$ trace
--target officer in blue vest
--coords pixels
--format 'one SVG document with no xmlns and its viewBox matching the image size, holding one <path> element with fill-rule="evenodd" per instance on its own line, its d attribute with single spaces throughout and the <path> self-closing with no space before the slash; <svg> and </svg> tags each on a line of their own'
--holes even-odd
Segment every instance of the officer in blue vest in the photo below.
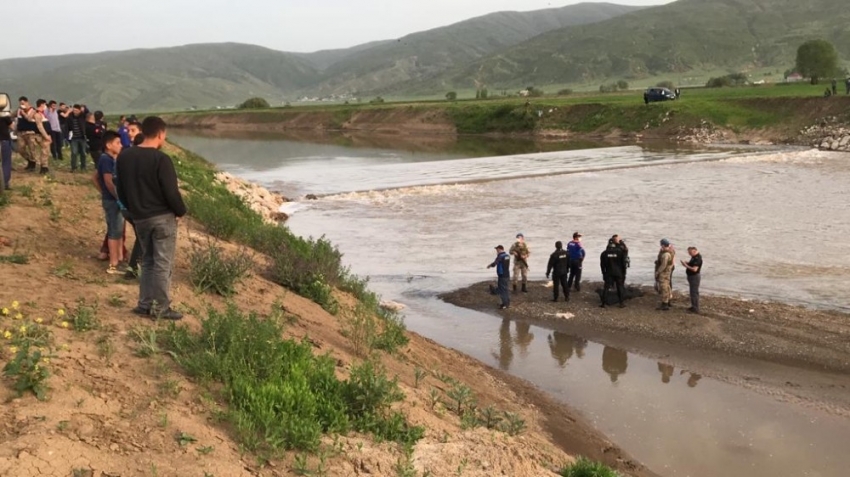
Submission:
<svg viewBox="0 0 850 477">
<path fill-rule="evenodd" d="M 511 260 L 510 255 L 506 253 L 504 248 L 501 244 L 495 247 L 497 255 L 493 263 L 487 266 L 488 269 L 495 267 L 496 269 L 498 281 L 498 293 L 501 299 L 500 309 L 504 310 L 510 307 L 510 295 L 508 290 L 510 279 L 510 264 Z"/>
</svg>

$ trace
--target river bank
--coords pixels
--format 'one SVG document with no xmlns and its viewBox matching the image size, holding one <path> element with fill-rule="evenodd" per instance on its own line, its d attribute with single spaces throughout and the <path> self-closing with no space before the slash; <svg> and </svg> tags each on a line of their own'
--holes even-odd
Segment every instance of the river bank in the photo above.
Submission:
<svg viewBox="0 0 850 477">
<path fill-rule="evenodd" d="M 688 298 L 676 292 L 672 311 L 657 311 L 658 300 L 654 290 L 643 288 L 644 296 L 628 300 L 626 308 L 599 308 L 598 283 L 585 283 L 582 293 L 573 293 L 569 303 L 551 303 L 551 289 L 539 282 L 531 284 L 529 294 L 514 293 L 511 308 L 497 313 L 510 319 L 536 324 L 657 359 L 667 364 L 701 370 L 700 374 L 741 386 L 782 400 L 812 407 L 850 418 L 850 321 L 847 314 L 837 311 L 808 309 L 784 304 L 718 296 L 702 296 L 701 315 L 687 314 Z M 494 313 L 496 300 L 488 292 L 489 281 L 445 294 L 440 297 L 453 305 Z"/>
<path fill-rule="evenodd" d="M 850 141 L 841 141 L 847 134 L 837 136 L 848 122 L 850 98 L 786 97 L 702 97 L 698 95 L 678 101 L 645 105 L 636 100 L 621 96 L 610 99 L 595 97 L 575 100 L 558 98 L 533 98 L 529 100 L 509 99 L 457 103 L 439 102 L 280 108 L 252 111 L 212 111 L 166 114 L 166 119 L 171 127 L 225 131 L 277 132 L 292 131 L 367 133 L 372 134 L 433 136 L 465 134 L 536 138 L 541 140 L 630 142 L 657 141 L 698 144 L 712 143 L 813 145 L 834 150 L 846 148 Z"/>
<path fill-rule="evenodd" d="M 105 275 L 103 265 L 92 257 L 103 232 L 102 217 L 88 177 L 69 173 L 62 163 L 54 165 L 48 178 L 24 173 L 17 160 L 10 194 L 3 205 L 0 271 L 11 279 L 0 290 L 0 305 L 14 312 L 0 316 L 1 328 L 17 336 L 19 324 L 50 334 L 46 401 L 28 394 L 20 397 L 4 385 L 0 397 L 9 403 L 2 410 L 0 474 L 20 476 L 80 474 L 85 475 L 186 475 L 201 469 L 214 475 L 243 476 L 295 475 L 306 470 L 336 475 L 395 475 L 408 465 L 417 472 L 450 476 L 459 470 L 470 476 L 551 474 L 574 456 L 585 455 L 636 477 L 657 475 L 635 461 L 568 407 L 556 402 L 530 384 L 413 333 L 405 333 L 409 341 L 396 353 L 381 353 L 378 358 L 388 375 L 396 378 L 404 399 L 396 406 L 412 424 L 424 426 L 425 436 L 409 451 L 366 435 L 326 436 L 318 454 L 307 455 L 292 451 L 272 456 L 247 454 L 227 425 L 216 424 L 227 412 L 227 404 L 202 383 L 188 378 L 161 347 L 169 326 L 137 318 L 129 313 L 137 294 L 137 283 Z M 351 335 L 350 310 L 356 300 L 344 292 L 333 292 L 344 310 L 335 317 L 314 302 L 285 289 L 269 279 L 268 257 L 255 253 L 253 271 L 237 285 L 236 294 L 228 299 L 197 291 L 191 280 L 193 253 L 214 242 L 228 255 L 238 254 L 245 246 L 209 235 L 225 231 L 221 222 L 202 222 L 193 213 L 181 223 L 172 292 L 189 330 L 200 329 L 210 310 L 224 310 L 230 303 L 242 311 L 266 316 L 270 310 L 281 310 L 286 320 L 285 337 L 309 342 L 316 352 L 333 358 L 340 378 L 363 359 Z M 464 386 L 480 408 L 489 407 L 514 414 L 524 428 L 515 435 L 466 424 L 452 412 L 450 394 Z M 200 186 L 215 177 L 215 172 L 195 155 L 169 147 L 191 205 L 204 200 Z M 223 189 L 245 186 L 243 182 L 221 178 Z M 4 346 L 1 359 L 10 360 L 17 351 Z"/>
</svg>

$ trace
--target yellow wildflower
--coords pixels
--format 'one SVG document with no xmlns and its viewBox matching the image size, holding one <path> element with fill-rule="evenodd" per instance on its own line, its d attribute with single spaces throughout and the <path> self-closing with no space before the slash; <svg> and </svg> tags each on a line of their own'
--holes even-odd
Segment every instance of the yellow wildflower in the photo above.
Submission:
<svg viewBox="0 0 850 477">
<path fill-rule="evenodd" d="M 12 334 L 10 331 L 6 330 L 3 335 L 5 339 L 10 340 L 12 336 Z"/>
<path fill-rule="evenodd" d="M 12 354 L 17 353 L 18 349 L 16 346 L 11 346 L 9 349 Z"/>
<path fill-rule="evenodd" d="M 2 310 L 2 313 L 4 316 L 9 314 L 9 309 L 4 307 Z"/>
<path fill-rule="evenodd" d="M 61 325 L 63 328 L 67 328 L 69 327 L 69 323 L 67 321 L 63 321 L 61 324 Z"/>
<path fill-rule="evenodd" d="M 62 344 L 61 347 L 61 349 L 65 350 L 69 350 L 70 348 L 68 344 Z"/>
<path fill-rule="evenodd" d="M 26 333 L 27 329 L 27 327 L 25 326 L 21 326 L 19 329 L 20 332 L 22 333 Z"/>
<path fill-rule="evenodd" d="M 11 305 L 13 309 L 17 310 L 19 307 L 19 302 L 17 301 L 13 301 Z"/>
<path fill-rule="evenodd" d="M 57 315 L 61 317 L 65 315 L 65 313 L 64 309 L 58 309 L 57 311 Z"/>
<path fill-rule="evenodd" d="M 42 361 L 44 364 L 48 364 L 50 363 L 50 359 L 46 357 L 42 359 Z"/>
<path fill-rule="evenodd" d="M 43 322 L 43 318 L 39 317 L 37 318 L 36 318 L 35 322 L 39 324 L 42 324 Z"/>
<path fill-rule="evenodd" d="M 15 316 L 15 319 L 19 320 L 23 319 L 23 315 L 21 313 L 17 313 Z"/>
</svg>

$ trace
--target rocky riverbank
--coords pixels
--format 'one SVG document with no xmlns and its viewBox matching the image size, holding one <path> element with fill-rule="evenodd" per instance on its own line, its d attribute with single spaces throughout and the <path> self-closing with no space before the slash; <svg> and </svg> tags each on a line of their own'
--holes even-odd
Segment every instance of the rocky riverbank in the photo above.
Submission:
<svg viewBox="0 0 850 477">
<path fill-rule="evenodd" d="M 226 172 L 216 172 L 215 177 L 216 181 L 224 185 L 228 191 L 244 200 L 249 206 L 253 210 L 262 216 L 268 223 L 279 223 L 288 220 L 288 215 L 280 211 L 281 206 L 289 200 L 281 195 L 270 191 L 263 187 L 236 177 Z"/>
</svg>

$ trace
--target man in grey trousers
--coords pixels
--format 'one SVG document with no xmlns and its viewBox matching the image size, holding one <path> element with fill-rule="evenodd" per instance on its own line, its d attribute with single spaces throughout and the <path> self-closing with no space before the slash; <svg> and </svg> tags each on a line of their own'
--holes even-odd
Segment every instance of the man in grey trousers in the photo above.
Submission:
<svg viewBox="0 0 850 477">
<path fill-rule="evenodd" d="M 182 314 L 171 308 L 170 289 L 177 235 L 177 220 L 188 212 L 178 187 L 176 172 L 171 158 L 160 150 L 166 139 L 166 124 L 160 117 L 149 117 L 144 119 L 141 127 L 144 140 L 139 146 L 124 150 L 118 157 L 116 164 L 118 180 L 118 194 L 135 225 L 136 234 L 142 250 L 142 257 L 139 302 L 133 313 L 155 318 L 177 320 L 182 319 Z"/>
<path fill-rule="evenodd" d="M 702 257 L 697 248 L 692 246 L 687 249 L 691 258 L 689 262 L 681 261 L 681 263 L 686 269 L 686 273 L 689 287 L 691 306 L 688 311 L 696 314 L 700 314 L 699 299 L 699 291 L 703 261 Z"/>
</svg>

